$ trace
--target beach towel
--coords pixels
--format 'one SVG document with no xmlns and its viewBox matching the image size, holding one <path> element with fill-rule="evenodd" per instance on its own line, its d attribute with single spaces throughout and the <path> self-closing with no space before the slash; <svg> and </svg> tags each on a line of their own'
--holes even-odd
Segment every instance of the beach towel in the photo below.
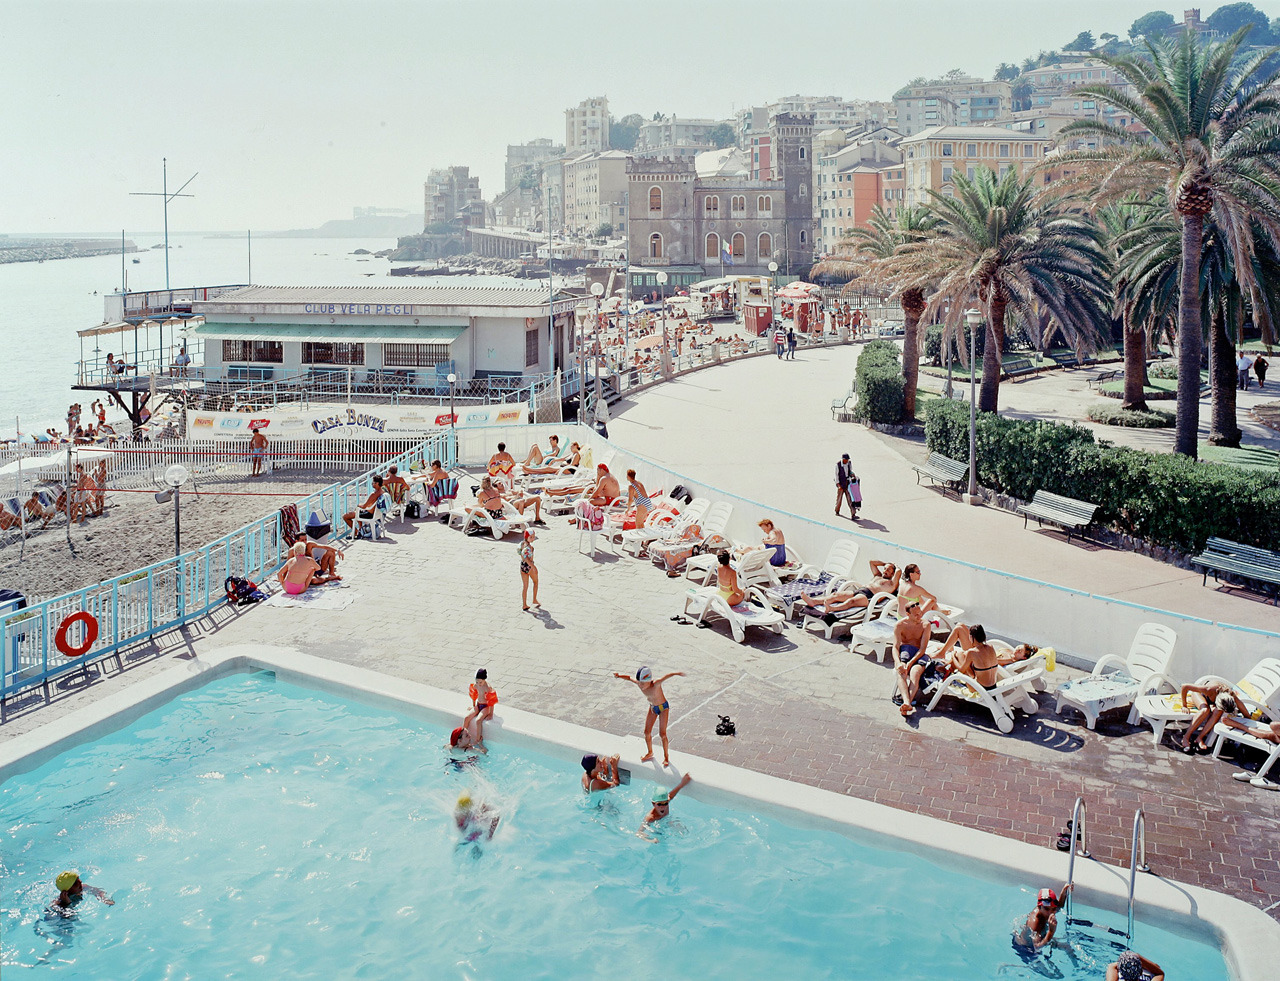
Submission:
<svg viewBox="0 0 1280 981">
<path fill-rule="evenodd" d="M 345 609 L 351 605 L 358 595 L 354 590 L 340 588 L 336 586 L 312 586 L 302 594 L 290 595 L 282 591 L 275 594 L 264 604 L 265 606 L 337 611 Z"/>
<path fill-rule="evenodd" d="M 298 511 L 296 505 L 290 504 L 279 508 L 281 533 L 287 545 L 291 546 L 300 538 L 300 528 Z"/>
</svg>

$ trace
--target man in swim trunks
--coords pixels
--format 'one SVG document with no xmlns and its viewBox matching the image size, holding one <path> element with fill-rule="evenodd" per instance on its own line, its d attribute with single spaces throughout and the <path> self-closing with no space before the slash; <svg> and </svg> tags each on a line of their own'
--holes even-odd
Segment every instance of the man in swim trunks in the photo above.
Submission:
<svg viewBox="0 0 1280 981">
<path fill-rule="evenodd" d="M 102 889 L 82 882 L 77 872 L 73 871 L 64 871 L 55 878 L 55 885 L 59 890 L 59 894 L 53 905 L 61 909 L 68 909 L 78 904 L 86 892 L 94 896 L 107 905 L 114 905 L 114 901 Z"/>
<path fill-rule="evenodd" d="M 558 435 L 550 435 L 549 440 L 549 450 L 545 456 L 536 444 L 531 448 L 524 461 L 521 462 L 522 469 L 527 473 L 530 467 L 549 466 L 556 460 L 563 456 L 560 447 L 560 441 Z"/>
<path fill-rule="evenodd" d="M 1165 974 L 1158 964 L 1132 951 L 1122 952 L 1117 960 L 1106 968 L 1106 981 L 1156 981 L 1165 981 Z"/>
<path fill-rule="evenodd" d="M 580 761 L 584 771 L 581 781 L 584 791 L 588 793 L 617 787 L 621 782 L 618 773 L 619 754 L 609 757 L 596 754 L 585 754 Z"/>
<path fill-rule="evenodd" d="M 256 427 L 251 429 L 252 437 L 249 444 L 252 466 L 251 475 L 256 476 L 261 475 L 268 440 Z"/>
<path fill-rule="evenodd" d="M 299 540 L 290 549 L 290 558 L 280 570 L 277 575 L 278 580 L 288 595 L 301 595 L 310 585 L 318 585 L 328 580 L 319 575 L 321 567 L 306 554 L 306 544 Z"/>
<path fill-rule="evenodd" d="M 672 672 L 655 680 L 649 667 L 641 667 L 637 672 L 635 677 L 615 672 L 614 677 L 631 682 L 638 687 L 650 703 L 646 716 L 644 731 L 646 754 L 641 758 L 641 762 L 653 761 L 652 732 L 655 721 L 659 722 L 659 732 L 664 751 L 664 759 L 663 766 L 670 766 L 667 727 L 669 715 L 669 704 L 663 691 L 663 683 L 673 677 L 684 676 L 684 672 Z"/>
<path fill-rule="evenodd" d="M 1038 894 L 1036 907 L 1030 912 L 1021 928 L 1013 934 L 1013 944 L 1020 954 L 1034 953 L 1049 945 L 1053 939 L 1057 925 L 1056 913 L 1064 907 L 1068 895 L 1072 889 L 1072 884 L 1065 884 L 1059 894 L 1050 889 L 1041 889 Z"/>
<path fill-rule="evenodd" d="M 383 478 L 379 475 L 373 475 L 371 493 L 359 509 L 359 515 L 363 518 L 371 518 L 375 508 L 384 491 Z M 349 512 L 343 515 L 343 520 L 347 525 L 349 530 L 354 527 L 355 512 Z"/>
<path fill-rule="evenodd" d="M 654 793 L 651 799 L 652 806 L 642 823 L 642 828 L 648 825 L 664 819 L 669 815 L 670 802 L 678 795 L 681 790 L 691 782 L 691 776 L 686 773 L 671 791 L 659 790 Z"/>
<path fill-rule="evenodd" d="M 909 601 L 906 607 L 906 617 L 895 626 L 893 651 L 896 668 L 898 689 L 902 699 L 901 713 L 904 717 L 914 714 L 915 709 L 913 703 L 920 690 L 922 678 L 933 663 L 926 653 L 930 633 L 929 626 L 925 623 L 919 602 Z"/>
<path fill-rule="evenodd" d="M 609 470 L 607 464 L 601 463 L 597 465 L 597 480 L 588 501 L 595 506 L 602 507 L 611 503 L 620 497 L 620 485 L 618 479 Z"/>
</svg>

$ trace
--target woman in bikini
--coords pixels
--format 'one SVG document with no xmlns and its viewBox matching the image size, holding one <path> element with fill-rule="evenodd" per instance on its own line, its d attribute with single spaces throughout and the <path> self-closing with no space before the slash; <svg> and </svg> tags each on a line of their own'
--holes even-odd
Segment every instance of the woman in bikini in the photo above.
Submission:
<svg viewBox="0 0 1280 981">
<path fill-rule="evenodd" d="M 636 510 L 636 518 L 635 525 L 636 529 L 644 528 L 648 517 L 653 512 L 653 504 L 644 487 L 636 478 L 636 473 L 635 469 L 629 469 L 626 474 L 628 479 L 628 494 L 626 504 L 628 508 L 634 505 Z"/>
<path fill-rule="evenodd" d="M 744 601 L 745 595 L 740 586 L 735 571 L 730 564 L 730 555 L 726 550 L 718 555 L 719 567 L 717 573 L 717 582 L 719 595 L 727 602 L 730 607 L 736 606 Z"/>
<path fill-rule="evenodd" d="M 1229 683 L 1211 681 L 1204 685 L 1183 685 L 1179 693 L 1183 703 L 1188 710 L 1197 712 L 1188 727 L 1179 747 L 1181 752 L 1190 755 L 1207 752 L 1211 749 L 1205 742 L 1205 738 L 1213 733 L 1214 727 L 1227 715 L 1247 716 L 1249 712 L 1239 700 Z M 1193 747 L 1192 742 L 1198 732 L 1200 734 Z"/>
<path fill-rule="evenodd" d="M 481 487 L 477 497 L 478 508 L 474 507 L 466 508 L 467 513 L 471 514 L 480 509 L 484 510 L 492 519 L 497 520 L 504 518 L 504 506 L 505 500 L 502 494 L 495 486 L 491 477 L 487 476 L 482 479 Z"/>
</svg>

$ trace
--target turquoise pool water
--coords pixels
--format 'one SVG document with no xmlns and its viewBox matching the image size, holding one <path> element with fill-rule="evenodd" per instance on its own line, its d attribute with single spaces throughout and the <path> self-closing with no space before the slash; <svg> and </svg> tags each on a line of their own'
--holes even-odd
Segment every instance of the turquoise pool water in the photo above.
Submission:
<svg viewBox="0 0 1280 981">
<path fill-rule="evenodd" d="M 780 821 L 678 798 L 670 825 L 648 841 L 636 835 L 653 785 L 638 783 L 587 800 L 576 769 L 535 753 L 513 753 L 499 743 L 474 765 L 454 766 L 444 747 L 445 730 L 414 718 L 276 681 L 269 675 L 237 675 L 163 706 L 122 731 L 75 749 L 0 786 L 0 954 L 5 978 L 36 976 L 117 979 L 249 978 L 508 979 L 543 978 L 824 978 L 883 979 L 1100 978 L 1114 948 L 1074 932 L 1072 949 L 1027 966 L 1010 950 L 1009 929 L 1035 902 L 1029 890 L 967 878 L 907 854 L 869 847 L 838 834 L 790 827 Z M 1182 979 L 1227 979 L 1222 955 L 1210 946 L 1139 924 L 1136 943 Z M 453 801 L 464 791 L 490 802 L 502 817 L 493 841 L 467 845 L 452 820 Z M 55 874 L 68 866 L 113 896 L 114 907 L 86 897 L 71 920 L 48 916 Z M 1121 918 L 1076 905 L 1078 913 L 1115 927 Z"/>
</svg>

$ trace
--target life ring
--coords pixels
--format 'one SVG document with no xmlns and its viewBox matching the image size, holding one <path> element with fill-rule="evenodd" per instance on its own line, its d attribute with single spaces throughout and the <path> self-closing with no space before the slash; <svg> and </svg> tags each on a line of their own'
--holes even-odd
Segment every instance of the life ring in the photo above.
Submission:
<svg viewBox="0 0 1280 981">
<path fill-rule="evenodd" d="M 87 612 L 81 611 L 65 618 L 60 625 L 55 636 L 55 646 L 65 656 L 74 658 L 86 654 L 94 644 L 99 634 L 99 625 L 97 619 Z M 85 624 L 84 630 L 85 638 L 83 644 L 73 647 L 68 641 L 68 634 L 72 626 L 78 622 Z"/>
</svg>

